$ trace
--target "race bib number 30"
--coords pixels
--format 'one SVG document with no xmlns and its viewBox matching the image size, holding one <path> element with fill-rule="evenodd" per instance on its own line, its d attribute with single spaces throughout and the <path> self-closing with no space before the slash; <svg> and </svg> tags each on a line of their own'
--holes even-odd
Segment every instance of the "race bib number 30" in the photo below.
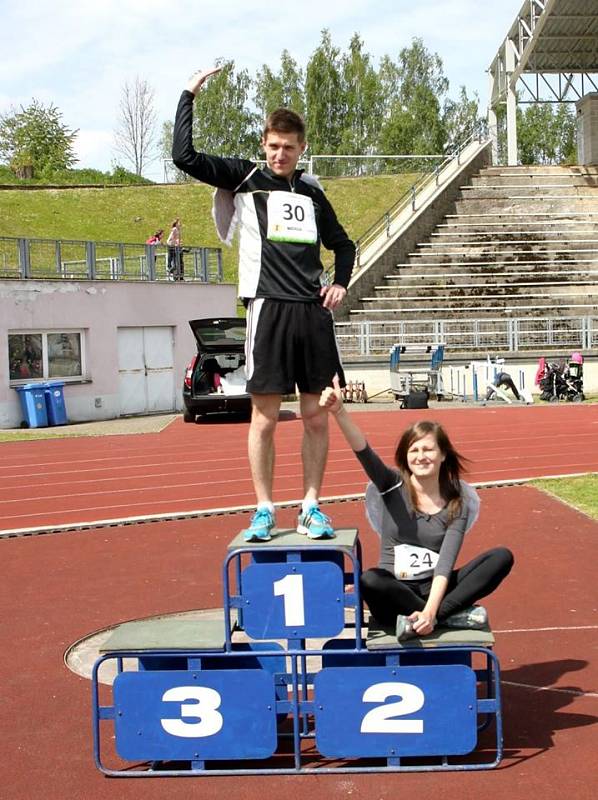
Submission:
<svg viewBox="0 0 598 800">
<path fill-rule="evenodd" d="M 310 197 L 290 192 L 275 191 L 270 193 L 267 205 L 268 224 L 267 239 L 274 241 L 313 244 L 317 243 L 317 232 L 313 202 Z"/>
<path fill-rule="evenodd" d="M 438 561 L 439 555 L 435 552 L 426 548 L 406 544 L 402 544 L 394 547 L 394 568 L 395 576 L 400 580 L 411 580 L 427 578 L 431 576 Z"/>
</svg>

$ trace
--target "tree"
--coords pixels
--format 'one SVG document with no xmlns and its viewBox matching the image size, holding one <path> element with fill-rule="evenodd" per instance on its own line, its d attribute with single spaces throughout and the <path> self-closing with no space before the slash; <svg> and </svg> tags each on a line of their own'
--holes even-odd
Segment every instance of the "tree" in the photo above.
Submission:
<svg viewBox="0 0 598 800">
<path fill-rule="evenodd" d="M 385 120 L 380 131 L 379 144 L 381 151 L 390 154 L 396 153 L 429 154 L 442 152 L 446 138 L 446 134 L 441 111 L 443 98 L 448 89 L 448 79 L 444 76 L 442 61 L 439 56 L 428 51 L 420 38 L 415 38 L 410 46 L 401 50 L 396 65 L 388 59 L 382 64 L 382 87 L 389 90 L 391 100 L 385 101 Z"/>
<path fill-rule="evenodd" d="M 154 151 L 156 136 L 156 114 L 154 108 L 154 91 L 148 82 L 137 76 L 132 85 L 126 82 L 122 88 L 119 106 L 119 115 L 115 132 L 115 148 L 134 169 L 135 174 L 142 175 L 144 168 L 158 156 Z"/>
<path fill-rule="evenodd" d="M 251 79 L 246 69 L 235 74 L 234 61 L 221 61 L 217 64 L 223 69 L 211 78 L 197 95 L 193 126 L 194 144 L 198 150 L 225 156 L 233 156 L 255 158 L 259 151 L 259 123 L 258 116 L 248 108 Z"/>
<path fill-rule="evenodd" d="M 341 67 L 344 128 L 341 139 L 340 152 L 347 154 L 369 154 L 373 152 L 382 118 L 382 102 L 381 85 L 378 75 L 371 62 L 371 56 L 363 51 L 363 42 L 356 32 L 351 40 L 348 53 L 342 57 Z"/>
<path fill-rule="evenodd" d="M 519 151 L 519 157 L 522 164 L 557 164 L 568 161 L 574 163 L 576 156 L 576 121 L 574 115 L 565 104 L 560 104 L 554 111 L 553 104 L 545 103 L 530 104 L 525 110 L 518 108 L 517 117 L 517 127 Z"/>
<path fill-rule="evenodd" d="M 61 122 L 62 114 L 52 103 L 46 107 L 34 98 L 28 107 L 21 106 L 20 112 L 13 108 L 8 114 L 0 116 L 0 156 L 19 178 L 49 177 L 52 173 L 72 167 L 77 160 L 73 146 L 79 130 L 73 131 Z"/>
<path fill-rule="evenodd" d="M 255 82 L 255 103 L 264 119 L 270 112 L 279 107 L 287 107 L 303 115 L 305 110 L 304 83 L 303 72 L 291 56 L 288 51 L 284 50 L 281 55 L 281 66 L 277 75 L 265 64 L 258 73 Z"/>
<path fill-rule="evenodd" d="M 458 101 L 449 99 L 445 101 L 443 120 L 446 133 L 445 151 L 450 152 L 454 151 L 471 136 L 480 134 L 485 128 L 485 120 L 479 115 L 479 98 L 475 91 L 472 99 L 468 97 L 465 86 L 461 86 Z"/>
<path fill-rule="evenodd" d="M 320 44 L 310 58 L 306 70 L 305 92 L 308 138 L 313 154 L 333 154 L 338 152 L 344 128 L 343 110 L 340 101 L 342 94 L 342 83 L 340 57 L 340 51 L 332 45 L 330 32 L 324 28 Z"/>
</svg>

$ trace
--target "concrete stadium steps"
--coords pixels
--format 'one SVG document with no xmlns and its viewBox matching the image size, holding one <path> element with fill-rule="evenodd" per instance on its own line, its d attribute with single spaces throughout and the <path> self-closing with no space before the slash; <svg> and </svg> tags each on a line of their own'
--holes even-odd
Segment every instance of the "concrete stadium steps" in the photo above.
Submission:
<svg viewBox="0 0 598 800">
<path fill-rule="evenodd" d="M 426 243 L 419 243 L 418 247 L 434 246 L 438 247 L 491 244 L 499 247 L 507 245 L 544 244 L 554 244 L 560 247 L 570 242 L 576 247 L 580 245 L 589 247 L 594 246 L 598 247 L 598 228 L 589 230 L 562 227 L 550 229 L 540 227 L 536 229 L 516 230 L 480 230 L 476 231 L 468 230 L 438 230 L 432 233 L 430 241 Z"/>
<path fill-rule="evenodd" d="M 361 302 L 364 310 L 378 311 L 383 310 L 397 310 L 415 303 L 442 303 L 447 309 L 457 305 L 467 308 L 475 308 L 479 305 L 487 305 L 500 300 L 512 306 L 531 305 L 543 299 L 553 304 L 572 303 L 580 306 L 586 303 L 595 305 L 598 298 L 598 287 L 588 288 L 582 292 L 579 287 L 531 287 L 497 287 L 493 285 L 464 288 L 445 289 L 426 286 L 403 291 L 400 295 L 386 298 L 378 296 L 370 298 L 363 298 Z"/>
<path fill-rule="evenodd" d="M 598 190 L 592 194 L 584 195 L 572 195 L 556 197 L 550 194 L 520 194 L 507 197 L 486 196 L 474 198 L 470 196 L 463 196 L 455 202 L 455 209 L 458 216 L 467 215 L 482 215 L 492 207 L 495 214 L 508 212 L 519 215 L 534 212 L 545 215 L 556 215 L 574 212 L 598 212 Z"/>
<path fill-rule="evenodd" d="M 480 238 L 476 240 L 465 236 L 465 240 L 453 239 L 433 239 L 428 242 L 421 242 L 416 246 L 420 249 L 408 255 L 413 256 L 434 253 L 441 254 L 445 253 L 458 254 L 465 252 L 494 251 L 499 258 L 501 253 L 510 251 L 518 252 L 522 249 L 527 252 L 563 253 L 572 252 L 582 253 L 598 252 L 598 239 L 577 239 L 566 237 L 562 239 L 540 239 L 536 238 L 502 239 L 491 237 Z"/>
<path fill-rule="evenodd" d="M 484 301 L 480 298 L 467 302 L 455 297 L 451 302 L 438 300 L 423 302 L 415 298 L 396 307 L 388 309 L 378 306 L 374 308 L 354 309 L 350 310 L 350 322 L 358 322 L 366 320 L 379 322 L 386 321 L 394 322 L 415 319 L 452 319 L 456 314 L 464 319 L 475 319 L 482 316 L 489 317 L 509 314 L 518 318 L 529 316 L 581 316 L 595 313 L 597 303 L 587 299 L 574 303 L 566 298 L 552 300 L 530 301 L 519 304 L 512 302 L 512 298 L 502 297 Z"/>
<path fill-rule="evenodd" d="M 593 273 L 577 276 L 573 284 L 571 275 L 554 273 L 548 274 L 542 274 L 515 272 L 508 274 L 494 275 L 489 279 L 488 275 L 467 273 L 419 273 L 391 281 L 387 284 L 374 287 L 375 297 L 362 297 L 362 301 L 371 300 L 377 298 L 384 299 L 404 296 L 405 292 L 420 291 L 430 289 L 444 289 L 448 291 L 480 287 L 497 288 L 518 288 L 525 287 L 532 288 L 540 286 L 548 290 L 552 287 L 571 286 L 598 286 L 598 268 Z"/>
<path fill-rule="evenodd" d="M 446 216 L 426 241 L 422 241 L 396 265 L 396 270 L 382 278 L 384 284 L 373 286 L 350 313 L 351 321 L 389 322 L 450 319 L 464 320 L 498 318 L 511 315 L 518 318 L 544 316 L 565 317 L 598 314 L 598 168 L 554 167 L 495 167 L 485 169 L 461 190 L 452 213 Z"/>
<path fill-rule="evenodd" d="M 539 174 L 530 173 L 510 174 L 500 173 L 495 175 L 486 173 L 473 177 L 470 184 L 467 188 L 497 187 L 515 189 L 526 187 L 533 190 L 572 187 L 587 187 L 594 188 L 598 187 L 598 171 L 586 174 L 568 173 L 570 172 Z"/>
<path fill-rule="evenodd" d="M 485 167 L 481 172 L 482 175 L 504 175 L 515 176 L 532 175 L 538 177 L 549 175 L 553 176 L 564 175 L 598 175 L 598 166 L 594 165 L 535 165 L 518 165 L 508 166 L 504 165 L 490 166 Z"/>
<path fill-rule="evenodd" d="M 462 221 L 450 220 L 437 226 L 436 235 L 456 234 L 461 235 L 468 234 L 474 236 L 478 234 L 487 235 L 514 235 L 518 233 L 528 234 L 569 233 L 576 235 L 598 235 L 598 215 L 593 218 L 577 218 L 548 217 L 544 215 L 539 219 L 535 217 L 527 218 L 523 215 L 518 215 L 517 219 L 501 221 L 501 218 L 493 218 L 489 221 L 483 219 L 479 221 Z M 469 219 L 461 217 L 460 220 Z M 478 218 L 473 216 L 473 220 Z"/>
<path fill-rule="evenodd" d="M 460 187 L 463 199 L 469 200 L 474 199 L 504 199 L 508 200 L 527 199 L 537 199 L 549 197 L 553 199 L 592 197 L 595 193 L 595 186 L 581 184 L 566 183 L 568 184 L 534 185 L 522 186 L 510 184 L 500 185 L 489 184 L 481 186 L 474 186 L 468 185 Z"/>
<path fill-rule="evenodd" d="M 415 267 L 425 266 L 442 265 L 449 267 L 455 265 L 489 265 L 494 264 L 501 266 L 506 264 L 523 265 L 561 264 L 570 266 L 574 265 L 591 266 L 598 258 L 598 252 L 574 250 L 569 251 L 547 250 L 531 246 L 526 249 L 516 250 L 504 250 L 499 253 L 488 249 L 472 249 L 459 252 L 446 251 L 442 252 L 428 250 L 418 254 L 410 254 L 408 264 Z"/>
</svg>

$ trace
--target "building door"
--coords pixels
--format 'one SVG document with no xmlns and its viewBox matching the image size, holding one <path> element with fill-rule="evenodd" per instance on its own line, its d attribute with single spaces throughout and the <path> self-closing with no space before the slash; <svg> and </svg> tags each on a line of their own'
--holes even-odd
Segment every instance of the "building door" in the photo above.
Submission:
<svg viewBox="0 0 598 800">
<path fill-rule="evenodd" d="M 173 327 L 119 327 L 118 333 L 119 390 L 120 415 L 138 414 L 175 411 L 175 406 Z"/>
</svg>

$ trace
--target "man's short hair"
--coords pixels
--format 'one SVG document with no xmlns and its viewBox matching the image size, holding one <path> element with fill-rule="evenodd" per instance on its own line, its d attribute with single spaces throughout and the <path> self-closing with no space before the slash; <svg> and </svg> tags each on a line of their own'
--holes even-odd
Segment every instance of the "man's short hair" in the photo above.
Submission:
<svg viewBox="0 0 598 800">
<path fill-rule="evenodd" d="M 301 115 L 287 108 L 281 107 L 271 112 L 266 119 L 263 132 L 263 137 L 265 140 L 269 132 L 274 131 L 281 133 L 297 133 L 299 142 L 303 142 L 305 139 L 306 128 L 305 123 Z"/>
</svg>

